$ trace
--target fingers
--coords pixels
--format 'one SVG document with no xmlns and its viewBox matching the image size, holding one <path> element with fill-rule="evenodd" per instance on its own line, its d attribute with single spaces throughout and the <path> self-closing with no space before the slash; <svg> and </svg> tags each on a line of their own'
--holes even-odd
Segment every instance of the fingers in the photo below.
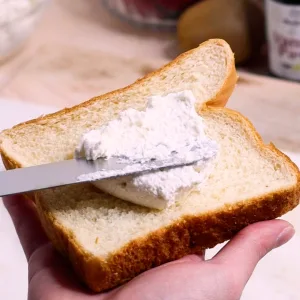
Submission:
<svg viewBox="0 0 300 300">
<path fill-rule="evenodd" d="M 27 259 L 28 260 L 34 251 L 42 245 L 48 241 L 39 221 L 37 215 L 34 205 L 31 200 L 21 196 L 11 196 L 3 198 L 3 202 L 11 217 L 15 228 L 22 246 Z"/>
<path fill-rule="evenodd" d="M 247 227 L 236 235 L 212 260 L 211 262 L 220 264 L 226 267 L 227 274 L 232 274 L 232 279 L 234 280 L 241 292 L 249 279 L 257 263 L 271 250 L 284 244 L 294 236 L 294 229 L 290 224 L 282 220 L 273 220 L 271 221 L 260 222 Z"/>
</svg>

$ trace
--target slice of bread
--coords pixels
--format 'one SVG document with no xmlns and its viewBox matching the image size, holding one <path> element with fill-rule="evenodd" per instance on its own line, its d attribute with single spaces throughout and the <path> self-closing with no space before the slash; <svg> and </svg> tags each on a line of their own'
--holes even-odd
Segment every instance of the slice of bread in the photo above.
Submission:
<svg viewBox="0 0 300 300">
<path fill-rule="evenodd" d="M 46 190 L 35 193 L 35 200 L 40 219 L 46 232 L 58 250 L 69 259 L 80 278 L 93 290 L 98 292 L 109 289 L 129 280 L 143 271 L 191 253 L 200 253 L 203 249 L 211 247 L 232 237 L 237 231 L 254 222 L 278 217 L 295 207 L 299 203 L 300 189 L 300 177 L 298 168 L 284 155 L 272 145 L 264 145 L 251 123 L 238 113 L 224 108 L 212 107 L 224 105 L 233 90 L 236 80 L 233 56 L 225 41 L 213 40 L 203 44 L 198 48 L 181 56 L 169 65 L 128 87 L 91 100 L 79 106 L 19 125 L 0 134 L 2 159 L 7 169 L 41 164 L 71 158 L 83 132 L 97 127 L 114 118 L 122 111 L 130 107 L 140 109 L 145 107 L 147 96 L 155 94 L 165 94 L 175 91 L 191 89 L 198 100 L 198 111 L 205 120 L 207 136 L 217 141 L 220 147 L 220 151 L 215 163 L 213 171 L 199 191 L 191 193 L 186 199 L 162 211 L 152 210 L 126 202 L 103 193 L 90 184 L 82 184 Z"/>
<path fill-rule="evenodd" d="M 229 46 L 225 41 L 217 39 L 207 41 L 195 49 L 183 54 L 172 62 L 155 72 L 151 73 L 128 87 L 102 95 L 72 108 L 63 110 L 53 114 L 15 126 L 12 130 L 3 131 L 0 136 L 0 149 L 3 155 L 11 162 L 14 167 L 23 167 L 72 158 L 76 147 L 83 133 L 113 119 L 122 111 L 131 108 L 143 110 L 146 106 L 148 96 L 165 94 L 185 90 L 191 90 L 197 99 L 199 110 L 204 103 L 213 106 L 225 106 L 237 82 L 237 76 L 234 61 L 234 56 Z"/>
</svg>

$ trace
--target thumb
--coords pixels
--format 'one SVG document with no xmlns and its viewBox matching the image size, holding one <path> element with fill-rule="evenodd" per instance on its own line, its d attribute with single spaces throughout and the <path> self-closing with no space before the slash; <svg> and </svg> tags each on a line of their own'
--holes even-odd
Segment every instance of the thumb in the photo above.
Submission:
<svg viewBox="0 0 300 300">
<path fill-rule="evenodd" d="M 282 220 L 274 220 L 270 221 L 266 221 L 257 223 L 250 225 L 241 231 L 210 261 L 219 264 L 226 268 L 226 273 L 229 274 L 234 282 L 235 289 L 240 291 L 241 294 L 258 262 L 269 252 L 273 249 L 278 247 L 284 244 L 291 239 L 295 232 L 291 224 Z"/>
</svg>

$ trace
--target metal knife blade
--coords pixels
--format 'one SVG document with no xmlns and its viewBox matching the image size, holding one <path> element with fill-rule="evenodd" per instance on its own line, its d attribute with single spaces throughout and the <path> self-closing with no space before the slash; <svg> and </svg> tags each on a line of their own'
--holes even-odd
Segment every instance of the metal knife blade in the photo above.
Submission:
<svg viewBox="0 0 300 300">
<path fill-rule="evenodd" d="M 5 171 L 0 172 L 0 197 L 16 194 L 73 184 L 80 183 L 133 174 L 149 171 L 153 171 L 166 168 L 175 167 L 194 164 L 201 159 L 203 159 L 203 155 L 195 155 L 191 159 L 173 156 L 166 160 L 153 160 L 140 163 L 130 164 L 123 162 L 118 158 L 114 157 L 107 159 L 98 159 L 94 161 L 88 161 L 85 159 L 72 159 L 53 163 Z M 91 180 L 91 174 L 95 176 Z M 84 174 L 89 174 L 88 177 Z"/>
</svg>

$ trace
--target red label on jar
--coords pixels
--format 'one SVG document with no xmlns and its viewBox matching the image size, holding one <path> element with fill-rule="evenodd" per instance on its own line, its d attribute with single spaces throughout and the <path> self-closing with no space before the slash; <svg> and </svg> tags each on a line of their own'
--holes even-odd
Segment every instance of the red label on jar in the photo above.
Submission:
<svg viewBox="0 0 300 300">
<path fill-rule="evenodd" d="M 277 46 L 277 49 L 279 56 L 283 56 L 286 55 L 290 58 L 292 59 L 295 58 L 300 57 L 300 39 L 292 38 L 287 37 L 278 33 L 279 32 L 274 32 L 274 39 Z"/>
</svg>

